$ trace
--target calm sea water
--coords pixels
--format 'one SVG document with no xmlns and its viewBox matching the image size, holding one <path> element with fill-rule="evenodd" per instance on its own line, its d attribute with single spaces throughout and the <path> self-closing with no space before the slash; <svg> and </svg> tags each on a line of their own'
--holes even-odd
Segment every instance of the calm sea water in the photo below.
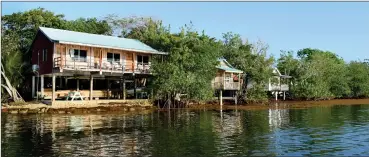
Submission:
<svg viewBox="0 0 369 157">
<path fill-rule="evenodd" d="M 126 115 L 111 114 L 85 115 L 20 115 L 2 114 L 1 121 L 1 136 L 2 140 L 1 155 L 21 157 L 34 156 L 43 156 L 47 157 L 58 156 L 189 156 L 257 156 L 316 155 L 333 155 L 337 156 L 358 155 L 369 155 L 369 105 L 348 105 L 346 106 L 318 107 L 303 109 L 264 110 L 252 111 L 211 111 L 199 110 L 195 111 L 181 110 L 154 112 L 148 114 Z"/>
</svg>

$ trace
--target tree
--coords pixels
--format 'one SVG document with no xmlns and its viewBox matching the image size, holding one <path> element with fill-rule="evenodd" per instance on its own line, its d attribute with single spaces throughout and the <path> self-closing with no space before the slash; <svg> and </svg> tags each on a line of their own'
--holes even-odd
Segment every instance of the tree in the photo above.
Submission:
<svg viewBox="0 0 369 157">
<path fill-rule="evenodd" d="M 112 35 L 112 29 L 106 20 L 98 20 L 95 18 L 78 18 L 78 19 L 66 22 L 66 29 L 69 30 L 73 31 L 90 33 L 95 34 Z"/>
<path fill-rule="evenodd" d="M 346 97 L 350 92 L 346 75 L 347 70 L 346 65 L 342 58 L 338 57 L 334 52 L 324 51 L 317 49 L 306 48 L 298 51 L 299 60 L 293 58 L 293 52 L 282 52 L 281 57 L 278 61 L 278 66 L 283 70 L 288 71 L 289 74 L 293 76 L 293 85 L 291 91 L 296 98 L 305 99 L 326 99 Z"/>
<path fill-rule="evenodd" d="M 356 61 L 351 61 L 348 65 L 347 75 L 349 82 L 350 83 L 348 83 L 351 90 L 350 96 L 356 98 L 364 97 L 368 97 L 369 95 L 369 65 L 366 63 L 364 63 Z"/>
</svg>

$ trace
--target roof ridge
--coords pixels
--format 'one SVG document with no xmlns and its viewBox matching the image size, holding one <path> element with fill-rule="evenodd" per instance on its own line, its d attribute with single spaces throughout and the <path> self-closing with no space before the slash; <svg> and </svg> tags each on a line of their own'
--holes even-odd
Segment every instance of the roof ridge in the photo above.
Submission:
<svg viewBox="0 0 369 157">
<path fill-rule="evenodd" d="M 98 34 L 83 32 L 69 30 L 63 29 L 54 28 L 46 27 L 39 27 L 39 29 L 41 28 L 50 29 L 62 31 L 71 32 L 85 34 L 100 36 L 112 37 L 122 39 L 136 40 L 138 41 L 140 40 L 130 38 L 126 38 L 117 36 L 110 35 Z"/>
</svg>

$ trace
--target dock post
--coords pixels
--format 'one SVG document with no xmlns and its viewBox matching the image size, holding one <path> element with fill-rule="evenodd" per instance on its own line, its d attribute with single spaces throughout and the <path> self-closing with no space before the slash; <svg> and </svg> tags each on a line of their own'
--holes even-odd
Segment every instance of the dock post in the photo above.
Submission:
<svg viewBox="0 0 369 157">
<path fill-rule="evenodd" d="M 35 76 L 32 76 L 32 100 L 34 98 L 35 94 Z"/>
<path fill-rule="evenodd" d="M 122 90 L 123 94 L 123 100 L 127 99 L 126 98 L 126 94 L 125 90 L 126 90 L 125 78 L 124 77 L 122 83 L 123 81 L 123 92 Z"/>
<path fill-rule="evenodd" d="M 222 99 L 222 91 L 221 89 L 219 94 L 220 102 L 220 106 L 224 105 L 223 104 Z"/>
<path fill-rule="evenodd" d="M 93 100 L 93 75 L 90 75 L 90 90 L 89 94 L 90 100 Z"/>
<path fill-rule="evenodd" d="M 55 83 L 56 77 L 54 73 L 52 76 L 52 104 L 55 100 Z"/>
<path fill-rule="evenodd" d="M 41 88 L 41 98 L 43 98 L 44 94 L 44 75 L 41 75 L 41 86 L 40 84 Z"/>
</svg>

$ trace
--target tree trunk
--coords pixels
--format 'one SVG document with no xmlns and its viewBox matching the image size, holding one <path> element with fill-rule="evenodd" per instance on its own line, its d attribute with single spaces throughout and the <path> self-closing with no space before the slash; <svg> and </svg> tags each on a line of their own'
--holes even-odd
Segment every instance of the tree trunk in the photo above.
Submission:
<svg viewBox="0 0 369 157">
<path fill-rule="evenodd" d="M 5 88 L 10 97 L 11 98 L 16 102 L 24 102 L 23 98 L 22 98 L 18 92 L 11 84 L 9 80 L 6 76 L 4 72 L 4 68 L 1 62 L 1 71 L 2 69 L 1 74 L 2 77 L 5 81 L 6 85 L 2 84 L 0 85 L 4 88 Z"/>
</svg>

